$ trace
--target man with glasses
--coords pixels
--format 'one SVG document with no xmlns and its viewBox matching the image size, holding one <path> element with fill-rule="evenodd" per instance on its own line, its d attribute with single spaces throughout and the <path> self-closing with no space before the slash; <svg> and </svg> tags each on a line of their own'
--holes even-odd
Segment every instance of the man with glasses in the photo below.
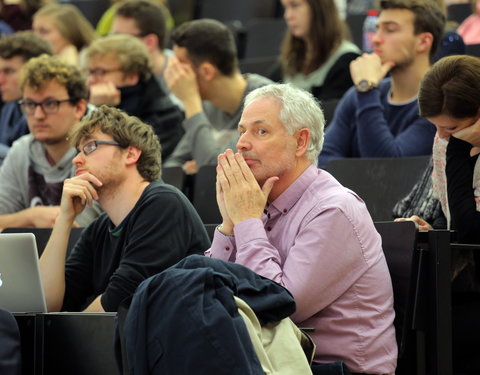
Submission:
<svg viewBox="0 0 480 375">
<path fill-rule="evenodd" d="M 5 103 L 0 112 L 0 164 L 1 164 L 13 142 L 20 137 L 28 132 L 27 122 L 17 102 L 21 97 L 21 93 L 19 81 L 20 71 L 23 66 L 30 58 L 45 54 L 51 55 L 53 52 L 49 43 L 45 41 L 30 31 L 26 31 L 2 37 L 0 40 L 0 93 L 2 101 Z"/>
<path fill-rule="evenodd" d="M 76 168 L 76 177 L 65 180 L 60 211 L 47 246 L 40 260 L 40 270 L 45 291 L 48 311 L 88 311 L 92 312 L 117 311 L 120 301 L 133 294 L 140 282 L 174 264 L 186 256 L 206 250 L 210 244 L 205 228 L 194 208 L 185 196 L 176 189 L 159 180 L 161 172 L 160 144 L 151 127 L 115 108 L 102 106 L 73 127 L 69 137 L 71 143 L 79 152 L 72 162 Z M 72 254 L 65 263 L 68 236 L 76 215 L 97 200 L 106 213 L 85 229 Z"/>
<path fill-rule="evenodd" d="M 147 49 L 138 39 L 131 35 L 111 35 L 94 41 L 89 47 L 86 54 L 86 65 L 88 69 L 88 84 L 90 92 L 90 103 L 99 106 L 103 104 L 116 107 L 131 115 L 137 116 L 144 122 L 152 126 L 162 145 L 162 158 L 164 159 L 169 156 L 183 135 L 183 130 L 181 126 L 183 115 L 179 108 L 171 100 L 163 87 L 159 83 L 153 74 Z"/>
<path fill-rule="evenodd" d="M 12 146 L 0 170 L 0 228 L 11 227 L 52 227 L 60 210 L 59 205 L 62 192 L 63 181 L 75 173 L 70 161 L 75 155 L 75 151 L 67 142 L 67 135 L 72 125 L 81 119 L 87 112 L 87 90 L 84 79 L 78 68 L 69 65 L 52 56 L 44 55 L 30 59 L 23 68 L 20 81 L 22 96 L 19 104 L 26 117 L 30 133 L 19 138 Z M 78 225 L 85 226 L 98 216 L 98 211 L 94 207 L 90 207 L 75 219 Z"/>
</svg>

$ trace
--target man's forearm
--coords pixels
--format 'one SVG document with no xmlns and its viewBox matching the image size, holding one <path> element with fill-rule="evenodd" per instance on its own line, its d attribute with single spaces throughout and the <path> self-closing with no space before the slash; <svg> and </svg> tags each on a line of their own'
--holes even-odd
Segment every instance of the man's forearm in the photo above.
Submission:
<svg viewBox="0 0 480 375">
<path fill-rule="evenodd" d="M 40 272 L 45 293 L 48 311 L 60 311 L 62 306 L 65 292 L 65 262 L 69 237 L 73 222 L 59 218 L 53 228 L 52 233 L 44 251 L 40 259 Z"/>
<path fill-rule="evenodd" d="M 32 227 L 34 226 L 30 216 L 30 209 L 26 209 L 15 213 L 0 215 L 0 228 L 3 229 L 9 227 L 17 227 L 15 228 L 24 227 Z"/>
</svg>

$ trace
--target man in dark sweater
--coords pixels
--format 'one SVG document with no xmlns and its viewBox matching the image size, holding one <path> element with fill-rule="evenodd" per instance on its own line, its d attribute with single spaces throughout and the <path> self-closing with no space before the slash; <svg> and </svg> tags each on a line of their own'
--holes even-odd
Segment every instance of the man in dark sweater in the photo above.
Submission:
<svg viewBox="0 0 480 375">
<path fill-rule="evenodd" d="M 99 106 L 103 104 L 116 107 L 131 115 L 139 117 L 142 121 L 152 126 L 159 139 L 162 146 L 162 159 L 168 158 L 184 133 L 181 125 L 183 118 L 182 112 L 171 100 L 165 90 L 154 77 L 149 55 L 145 45 L 136 38 L 129 35 L 111 35 L 97 40 L 90 45 L 86 54 L 86 64 L 88 68 L 88 82 L 90 93 L 90 103 Z"/>
<path fill-rule="evenodd" d="M 40 268 L 49 311 L 116 311 L 120 302 L 133 293 L 140 282 L 174 264 L 187 255 L 200 253 L 209 247 L 209 239 L 200 218 L 186 197 L 176 189 L 159 180 L 161 171 L 160 162 L 160 145 L 151 127 L 115 108 L 102 106 L 75 126 L 70 135 L 69 139 L 79 152 L 72 162 L 76 168 L 76 176 L 64 182 L 60 213 L 54 226 L 51 237 L 40 260 Z M 68 260 L 65 262 L 67 243 L 74 217 L 94 200 L 98 201 L 106 213 L 86 228 Z"/>
<path fill-rule="evenodd" d="M 418 115 L 417 96 L 421 80 L 430 67 L 443 32 L 445 19 L 436 2 L 427 0 L 380 0 L 381 9 L 376 33 L 372 40 L 374 51 L 369 54 L 364 54 L 350 64 L 350 72 L 355 86 L 347 91 L 336 109 L 333 119 L 326 132 L 324 146 L 319 158 L 319 165 L 324 166 L 330 159 L 352 157 L 399 157 L 431 154 L 435 128 L 432 124 Z"/>
</svg>

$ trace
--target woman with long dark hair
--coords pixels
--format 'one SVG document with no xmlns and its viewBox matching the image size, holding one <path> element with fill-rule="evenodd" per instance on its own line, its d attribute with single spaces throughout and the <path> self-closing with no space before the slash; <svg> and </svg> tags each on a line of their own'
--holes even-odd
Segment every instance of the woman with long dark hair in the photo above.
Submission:
<svg viewBox="0 0 480 375">
<path fill-rule="evenodd" d="M 270 78 L 277 81 L 282 81 L 291 83 L 298 87 L 311 91 L 314 96 L 321 100 L 340 98 L 349 87 L 353 84 L 350 76 L 349 67 L 350 62 L 360 55 L 360 49 L 347 39 L 349 34 L 346 24 L 341 20 L 334 0 L 281 0 L 284 8 L 284 17 L 288 27 L 282 46 L 279 65 Z"/>
</svg>

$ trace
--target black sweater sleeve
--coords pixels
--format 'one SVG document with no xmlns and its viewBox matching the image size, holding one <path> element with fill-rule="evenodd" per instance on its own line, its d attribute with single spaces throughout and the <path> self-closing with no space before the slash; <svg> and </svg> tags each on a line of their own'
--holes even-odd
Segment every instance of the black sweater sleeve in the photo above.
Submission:
<svg viewBox="0 0 480 375">
<path fill-rule="evenodd" d="M 447 159 L 446 170 L 448 199 L 451 218 L 451 229 L 457 230 L 457 238 L 458 242 L 467 243 L 480 243 L 480 213 L 476 209 L 476 204 L 474 194 L 474 189 L 472 184 L 474 169 L 477 157 L 471 157 L 470 152 L 473 146 L 467 142 L 451 137 L 447 149 Z"/>
</svg>

